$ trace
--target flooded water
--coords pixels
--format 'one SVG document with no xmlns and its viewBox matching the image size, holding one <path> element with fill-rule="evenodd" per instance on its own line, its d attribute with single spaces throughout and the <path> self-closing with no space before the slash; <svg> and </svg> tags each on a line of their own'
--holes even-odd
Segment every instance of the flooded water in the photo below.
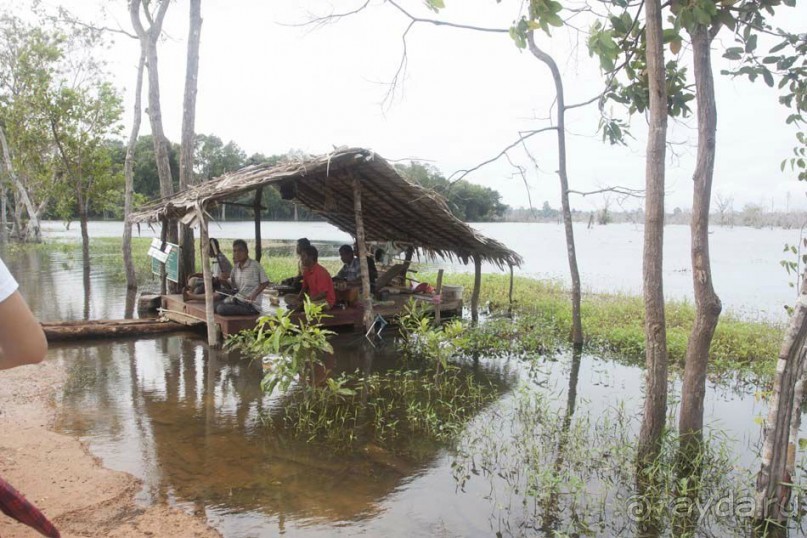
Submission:
<svg viewBox="0 0 807 538">
<path fill-rule="evenodd" d="M 424 443 L 402 455 L 370 445 L 353 452 L 332 451 L 291 438 L 280 429 L 265 425 L 260 417 L 275 412 L 279 404 L 260 392 L 261 367 L 224 352 L 208 351 L 202 340 L 180 335 L 162 338 L 58 348 L 51 351 L 52 359 L 64 363 L 69 377 L 58 406 L 57 429 L 89 441 L 93 451 L 108 467 L 129 472 L 145 480 L 140 502 L 166 499 L 205 515 L 209 521 L 227 536 L 272 536 L 285 530 L 315 535 L 364 530 L 400 535 L 422 534 L 436 527 L 444 515 L 456 520 L 450 526 L 462 535 L 486 521 L 473 519 L 474 503 L 455 496 L 449 466 L 450 455 L 437 444 Z M 340 369 L 363 368 L 368 355 L 362 339 L 350 334 L 336 338 L 337 357 Z M 389 361 L 391 348 L 386 346 L 373 355 L 376 368 Z M 481 374 L 504 382 L 509 377 L 506 371 L 492 369 Z M 445 499 L 445 506 L 433 506 L 436 499 Z"/>
<path fill-rule="evenodd" d="M 369 444 L 347 453 L 293 439 L 281 428 L 265 424 L 261 417 L 278 412 L 279 403 L 260 392 L 261 366 L 241 360 L 237 355 L 209 350 L 202 340 L 189 334 L 165 337 L 58 347 L 50 351 L 50 359 L 61 363 L 68 370 L 67 384 L 58 399 L 57 430 L 82 438 L 107 467 L 132 473 L 145 481 L 139 502 L 166 500 L 203 516 L 227 537 L 272 536 L 282 533 L 298 536 L 365 535 L 372 536 L 491 536 L 503 516 L 501 507 L 491 499 L 488 480 L 470 479 L 460 491 L 451 471 L 457 455 L 451 446 L 425 443 L 402 454 Z M 636 428 L 642 403 L 642 369 L 583 355 L 576 378 L 576 416 L 597 416 L 605 410 L 621 407 Z M 710 384 L 706 404 L 707 427 L 723 430 L 742 467 L 754 470 L 762 432 L 753 419 L 766 411 L 751 388 Z M 517 364 L 502 360 L 482 367 L 481 374 L 504 388 L 501 398 L 475 418 L 476 425 L 511 420 Z M 533 378 L 541 385 L 559 414 L 567 402 L 571 357 L 562 355 L 540 364 Z M 334 340 L 339 370 L 365 369 L 369 353 L 361 335 L 344 334 Z M 393 347 L 386 343 L 373 357 L 376 368 L 394 359 Z M 518 506 L 508 507 L 506 517 L 518 521 L 523 518 Z M 671 389 L 672 401 L 679 388 L 677 383 Z M 457 443 L 469 442 L 461 436 Z"/>
<path fill-rule="evenodd" d="M 498 400 L 481 411 L 458 439 L 448 445 L 421 439 L 408 440 L 407 450 L 384 449 L 369 443 L 346 452 L 298 440 L 264 418 L 277 415 L 284 402 L 260 392 L 261 367 L 227 352 L 210 350 L 198 335 L 182 333 L 159 337 L 51 346 L 48 360 L 57 362 L 67 370 L 67 382 L 58 397 L 56 430 L 82 438 L 107 467 L 132 473 L 145 483 L 137 499 L 145 505 L 163 499 L 202 516 L 227 537 L 367 535 L 412 536 L 488 536 L 504 529 L 504 534 L 525 535 L 543 534 L 526 525 L 529 509 L 511 494 L 506 500 L 498 487 L 474 472 L 461 489 L 454 473 L 467 445 L 485 428 L 511 422 L 523 382 L 546 395 L 548 409 L 560 417 L 572 391 L 576 417 L 591 417 L 597 429 L 606 414 L 617 409 L 627 417 L 630 429 L 637 429 L 642 402 L 643 369 L 584 354 L 575 368 L 572 357 L 563 353 L 540 358 L 530 375 L 517 360 L 482 361 L 476 373 L 501 392 Z M 1 252 L 35 313 L 43 320 L 122 317 L 127 301 L 120 282 L 99 268 L 84 276 L 76 250 Z M 738 468 L 756 471 L 762 432 L 757 419 L 767 412 L 756 387 L 741 383 L 709 383 L 706 401 L 706 427 L 725 432 L 727 447 L 737 459 Z M 595 271 L 604 288 L 612 272 L 625 272 L 618 281 L 632 287 L 633 272 L 640 271 L 640 258 L 630 261 L 641 248 L 641 230 L 611 226 L 580 234 L 581 265 L 594 262 L 584 247 L 593 243 L 614 254 Z M 505 224 L 484 229 L 526 257 L 525 273 L 560 277 L 565 259 L 550 261 L 537 246 L 554 244 L 555 225 L 538 225 L 528 234 L 518 233 Z M 777 244 L 788 233 L 748 230 L 744 240 L 727 229 L 718 236 L 747 262 L 733 264 L 765 268 L 744 280 L 762 286 L 781 249 Z M 362 334 L 343 334 L 334 339 L 337 372 L 387 368 L 398 358 L 389 340 L 376 348 L 367 347 Z M 343 241 L 339 233 L 318 222 L 306 230 L 274 235 L 305 235 L 319 241 Z M 245 236 L 238 224 L 221 229 L 220 237 Z M 675 413 L 679 382 L 671 383 L 671 414 Z M 732 257 L 731 248 L 720 247 L 714 258 Z M 736 296 L 757 297 L 747 284 Z M 766 311 L 768 302 L 747 304 L 755 311 Z M 673 267 L 685 267 L 685 261 L 672 260 Z M 104 224 L 115 235 L 115 224 Z"/>
<path fill-rule="evenodd" d="M 725 312 L 731 312 L 746 319 L 787 320 L 784 305 L 793 305 L 797 293 L 788 283 L 796 280 L 784 270 L 780 263 L 784 258 L 794 262 L 796 257 L 783 254 L 784 244 L 799 244 L 800 230 L 712 226 L 710 238 L 710 249 L 714 286 L 723 303 Z M 642 264 L 643 226 L 628 224 L 614 224 L 587 229 L 582 223 L 575 223 L 575 237 L 581 280 L 584 290 L 603 293 L 618 292 L 639 295 L 642 291 Z M 569 285 L 565 237 L 562 225 L 549 223 L 480 223 L 471 225 L 484 234 L 500 241 L 524 257 L 524 265 L 516 270 L 516 274 L 557 280 Z M 690 229 L 683 225 L 669 225 L 665 227 L 664 250 L 664 290 L 667 298 L 693 301 L 691 265 L 689 250 Z M 352 242 L 350 236 L 327 223 L 319 222 L 262 222 L 263 240 L 292 240 L 305 236 L 315 241 Z M 226 222 L 213 224 L 211 235 L 224 238 L 253 238 L 255 225 L 251 222 Z M 91 237 L 121 237 L 122 222 L 91 222 L 90 230 Z M 78 239 L 78 227 L 74 225 L 67 231 L 61 222 L 45 222 L 43 228 L 46 237 Z M 443 264 L 455 271 L 473 271 L 471 266 Z M 151 237 L 160 233 L 143 226 L 141 235 Z M 484 265 L 483 272 L 499 272 L 495 266 Z"/>
</svg>

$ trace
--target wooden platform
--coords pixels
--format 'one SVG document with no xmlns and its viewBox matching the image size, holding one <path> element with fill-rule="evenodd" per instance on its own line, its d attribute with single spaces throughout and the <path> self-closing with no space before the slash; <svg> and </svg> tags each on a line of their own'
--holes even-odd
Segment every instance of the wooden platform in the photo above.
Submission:
<svg viewBox="0 0 807 538">
<path fill-rule="evenodd" d="M 184 301 L 182 295 L 164 295 L 161 302 L 163 314 L 170 320 L 187 325 L 206 324 L 205 302 L 200 300 Z M 359 305 L 343 308 L 337 307 L 326 312 L 326 316 L 322 320 L 322 326 L 330 328 L 343 327 L 362 330 L 363 324 L 363 308 Z M 254 328 L 260 315 L 236 316 L 222 316 L 215 313 L 214 318 L 222 336 L 234 334 L 242 330 Z M 404 307 L 409 300 L 411 296 L 402 294 L 393 296 L 383 303 L 374 305 L 374 311 L 392 323 L 404 311 Z M 442 317 L 449 317 L 461 314 L 462 308 L 462 300 L 445 301 L 439 305 Z M 422 301 L 427 305 L 428 309 L 433 310 L 435 306 L 429 301 Z M 266 312 L 275 307 L 271 307 L 265 297 L 265 306 Z M 300 317 L 302 313 L 295 313 L 291 318 Z"/>
</svg>

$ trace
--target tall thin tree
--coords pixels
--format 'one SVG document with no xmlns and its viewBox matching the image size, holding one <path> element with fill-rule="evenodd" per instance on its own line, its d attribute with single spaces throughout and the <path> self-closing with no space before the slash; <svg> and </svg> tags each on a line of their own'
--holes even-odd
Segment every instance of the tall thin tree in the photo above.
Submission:
<svg viewBox="0 0 807 538">
<path fill-rule="evenodd" d="M 146 57 L 145 51 L 142 47 L 137 69 L 134 106 L 132 127 L 127 145 L 124 167 L 125 184 L 124 191 L 124 227 L 122 248 L 128 289 L 132 290 L 137 288 L 137 280 L 132 257 L 131 243 L 132 231 L 132 224 L 128 219 L 133 209 L 134 181 L 134 155 L 142 117 L 142 97 L 143 75 Z"/>
<path fill-rule="evenodd" d="M 190 19 L 187 50 L 186 73 L 183 103 L 182 138 L 181 143 L 179 188 L 184 189 L 193 184 L 194 180 L 195 118 L 198 83 L 199 53 L 202 20 L 201 13 L 201 0 L 190 0 Z M 195 272 L 195 258 L 193 230 L 183 224 L 180 228 L 180 241 L 182 260 L 182 275 L 188 275 Z"/>
<path fill-rule="evenodd" d="M 647 465 L 658 456 L 666 420 L 668 359 L 662 274 L 666 138 L 667 124 L 667 99 L 661 9 L 660 0 L 647 0 L 645 33 L 647 73 L 649 89 L 649 122 L 646 161 L 646 203 L 643 260 L 643 293 L 645 309 L 646 369 L 645 403 L 638 448 L 638 461 L 641 466 Z"/>
<path fill-rule="evenodd" d="M 679 422 L 679 434 L 681 438 L 681 463 L 688 468 L 687 462 L 697 461 L 696 455 L 700 448 L 702 437 L 705 381 L 711 343 L 722 307 L 721 302 L 713 287 L 709 250 L 709 211 L 715 162 L 717 117 L 714 82 L 711 63 L 711 33 L 706 25 L 698 24 L 690 30 L 696 85 L 698 129 L 698 149 L 696 167 L 693 176 L 693 204 L 691 226 L 691 259 L 696 311 L 695 319 L 687 346 Z"/>
</svg>

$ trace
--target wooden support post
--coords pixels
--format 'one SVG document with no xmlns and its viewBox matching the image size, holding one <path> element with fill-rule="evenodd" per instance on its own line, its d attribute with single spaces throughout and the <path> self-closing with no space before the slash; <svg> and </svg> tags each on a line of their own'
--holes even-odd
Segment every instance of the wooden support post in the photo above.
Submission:
<svg viewBox="0 0 807 538">
<path fill-rule="evenodd" d="M 168 221 L 165 219 L 161 219 L 161 250 L 165 250 L 168 234 Z M 160 280 L 160 295 L 166 295 L 167 293 L 166 274 L 165 263 L 161 263 Z"/>
<path fill-rule="evenodd" d="M 471 307 L 472 323 L 475 324 L 478 322 L 478 307 L 481 284 L 481 259 L 478 254 L 473 256 L 475 269 L 474 284 L 471 301 Z"/>
<path fill-rule="evenodd" d="M 434 304 L 435 316 L 435 325 L 439 325 L 441 322 L 441 307 L 442 299 L 441 295 L 442 291 L 442 282 L 444 270 L 439 268 L 436 282 L 435 291 L 436 295 L 440 297 L 440 303 Z"/>
<path fill-rule="evenodd" d="M 261 203 L 263 188 L 257 188 L 255 192 L 254 204 L 253 208 L 255 229 L 255 260 L 259 262 L 261 261 L 262 253 L 261 222 Z"/>
<path fill-rule="evenodd" d="M 210 348 L 216 348 L 220 346 L 219 335 L 214 316 L 214 293 L 210 263 L 209 249 L 205 247 L 209 244 L 208 222 L 205 215 L 200 222 L 200 248 L 202 259 L 202 263 L 205 292 L 205 304 L 208 341 Z"/>
<path fill-rule="evenodd" d="M 514 277 L 514 268 L 511 263 L 509 266 L 510 271 L 509 290 L 509 304 L 508 311 L 510 315 L 512 315 L 513 299 Z"/>
<path fill-rule="evenodd" d="M 366 240 L 362 214 L 361 197 L 361 184 L 359 178 L 353 177 L 352 181 L 354 204 L 354 208 L 356 223 L 356 239 L 358 247 L 358 254 L 360 262 L 360 268 L 362 284 L 362 299 L 364 310 L 363 320 L 365 330 L 368 332 L 375 318 L 373 311 L 366 248 L 365 240 Z"/>
</svg>

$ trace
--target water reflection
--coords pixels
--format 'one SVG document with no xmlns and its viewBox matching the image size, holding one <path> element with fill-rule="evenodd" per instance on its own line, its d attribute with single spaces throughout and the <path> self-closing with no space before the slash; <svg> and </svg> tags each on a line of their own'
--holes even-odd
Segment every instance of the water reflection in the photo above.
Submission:
<svg viewBox="0 0 807 538">
<path fill-rule="evenodd" d="M 80 245 L 50 245 L 47 251 L 32 247 L 20 248 L 12 244 L 0 249 L 0 255 L 20 285 L 20 290 L 34 313 L 43 321 L 67 321 L 87 319 L 119 319 L 130 310 L 126 288 L 124 284 L 104 267 L 103 260 L 98 257 L 94 258 L 92 267 L 88 270 L 83 267 Z M 134 311 L 135 297 L 131 296 L 131 316 Z"/>
<path fill-rule="evenodd" d="M 246 529 L 271 527 L 282 531 L 291 521 L 296 526 L 330 526 L 337 522 L 360 522 L 380 513 L 382 501 L 433 466 L 442 454 L 440 446 L 421 442 L 405 455 L 370 444 L 357 451 L 341 454 L 287 435 L 281 429 L 263 425 L 262 418 L 276 408 L 277 401 L 264 396 L 259 387 L 262 370 L 259 364 L 242 360 L 237 354 L 207 349 L 201 340 L 183 336 L 58 348 L 52 353 L 67 366 L 67 379 L 61 399 L 55 428 L 91 441 L 92 451 L 102 457 L 106 466 L 134 473 L 145 481 L 140 501 L 173 500 L 186 503 L 237 535 L 250 534 Z M 390 345 L 367 346 L 355 335 L 340 335 L 335 342 L 339 370 L 368 369 L 372 361 L 380 369 L 389 368 L 394 350 Z M 500 365 L 497 369 L 479 372 L 502 388 L 512 375 Z"/>
</svg>

